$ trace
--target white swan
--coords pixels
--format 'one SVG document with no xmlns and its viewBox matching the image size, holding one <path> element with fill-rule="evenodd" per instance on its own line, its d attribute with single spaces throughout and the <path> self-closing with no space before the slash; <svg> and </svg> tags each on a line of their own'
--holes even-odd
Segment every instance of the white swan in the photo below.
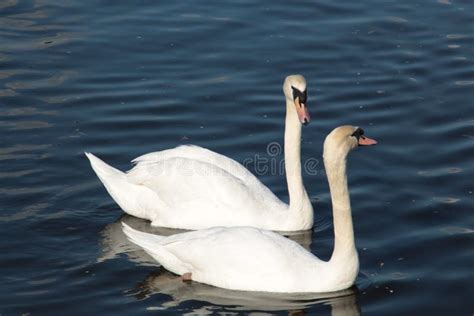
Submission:
<svg viewBox="0 0 474 316">
<path fill-rule="evenodd" d="M 364 137 L 362 129 L 350 126 L 343 126 L 335 129 L 327 137 L 324 144 L 324 160 L 330 188 L 333 210 L 335 242 L 333 253 L 329 261 L 322 261 L 299 245 L 275 232 L 249 227 L 219 227 L 173 235 L 166 237 L 140 232 L 124 224 L 124 232 L 131 241 L 140 246 L 168 270 L 181 276 L 187 280 L 192 280 L 223 288 L 235 290 L 294 293 L 299 292 L 331 292 L 345 289 L 353 285 L 359 270 L 358 256 L 355 244 L 346 172 L 346 159 L 349 152 L 358 145 L 374 145 L 377 141 Z"/>
<path fill-rule="evenodd" d="M 301 124 L 307 124 L 310 119 L 306 103 L 306 81 L 302 75 L 292 75 L 285 79 L 283 89 L 286 99 L 285 152 L 285 164 L 290 203 L 286 204 L 279 199 L 249 171 L 243 166 L 234 160 L 206 149 L 195 146 L 180 146 L 176 148 L 147 154 L 132 160 L 137 165 L 126 174 L 110 166 L 90 153 L 86 153 L 94 170 L 111 196 L 126 213 L 141 218 L 149 220 L 153 226 L 187 229 L 200 229 L 218 226 L 250 226 L 279 231 L 294 231 L 310 229 L 313 224 L 313 209 L 302 180 L 300 154 L 301 132 Z"/>
</svg>

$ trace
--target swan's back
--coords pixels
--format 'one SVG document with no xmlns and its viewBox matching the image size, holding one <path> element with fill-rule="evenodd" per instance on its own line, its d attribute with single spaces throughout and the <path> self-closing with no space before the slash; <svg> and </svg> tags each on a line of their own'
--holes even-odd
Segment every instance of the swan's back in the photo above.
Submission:
<svg viewBox="0 0 474 316">
<path fill-rule="evenodd" d="M 304 288 L 302 281 L 312 276 L 308 275 L 314 272 L 316 266 L 324 266 L 324 263 L 308 252 L 299 244 L 273 232 L 250 227 L 232 227 L 226 228 L 219 227 L 173 235 L 165 238 L 156 243 L 154 253 L 149 251 L 151 255 L 167 269 L 179 274 L 191 272 L 193 280 L 225 288 L 240 290 L 252 290 L 282 292 L 289 292 Z M 134 232 L 128 229 L 127 236 L 134 242 L 141 246 L 140 241 L 133 237 Z M 150 247 L 145 243 L 145 250 Z M 171 261 L 167 258 L 177 258 Z"/>
<path fill-rule="evenodd" d="M 136 166 L 127 173 L 127 178 L 130 183 L 147 187 L 157 194 L 163 202 L 171 207 L 173 211 L 160 213 L 154 221 L 154 225 L 181 228 L 199 229 L 214 226 L 227 226 L 231 217 L 233 226 L 246 225 L 259 226 L 265 217 L 272 213 L 270 217 L 279 220 L 279 211 L 287 211 L 287 205 L 282 202 L 248 170 L 234 160 L 200 147 L 194 146 L 181 146 L 171 150 L 148 154 L 135 159 Z"/>
<path fill-rule="evenodd" d="M 260 182 L 251 172 L 235 160 L 202 147 L 194 145 L 182 145 L 175 148 L 146 154 L 138 157 L 131 161 L 137 166 L 128 172 L 133 174 L 147 165 L 157 163 L 162 163 L 167 160 L 174 158 L 182 158 L 191 160 L 197 162 L 204 162 L 219 168 L 226 172 L 231 174 L 248 186 L 254 186 L 259 184 Z M 136 167 L 140 167 L 137 170 Z"/>
</svg>

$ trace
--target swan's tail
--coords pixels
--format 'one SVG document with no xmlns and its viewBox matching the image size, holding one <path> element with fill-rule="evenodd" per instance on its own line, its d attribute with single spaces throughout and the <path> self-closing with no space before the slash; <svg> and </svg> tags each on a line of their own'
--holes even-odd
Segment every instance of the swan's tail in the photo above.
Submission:
<svg viewBox="0 0 474 316">
<path fill-rule="evenodd" d="M 88 158 L 93 169 L 100 180 L 110 195 L 121 208 L 128 213 L 130 208 L 130 199 L 126 198 L 127 194 L 127 190 L 131 185 L 127 180 L 125 173 L 109 165 L 91 153 L 85 152 L 86 157 Z"/>
<path fill-rule="evenodd" d="M 170 263 L 169 269 L 174 272 L 179 274 L 180 270 L 174 270 L 173 267 L 180 265 L 178 260 L 171 254 L 165 249 L 161 243 L 166 237 L 148 233 L 145 233 L 134 229 L 122 222 L 122 227 L 124 233 L 130 241 L 140 247 L 153 258 L 161 264 L 167 267 Z"/>
<path fill-rule="evenodd" d="M 123 227 L 123 231 L 129 240 L 140 247 L 168 270 L 176 274 L 181 275 L 189 271 L 189 266 L 184 263 L 174 254 L 167 249 L 165 245 L 169 244 L 168 237 L 147 233 L 142 232 L 134 229 L 122 222 Z"/>
<path fill-rule="evenodd" d="M 85 152 L 86 157 L 88 158 L 90 162 L 93 169 L 101 181 L 107 186 L 107 183 L 106 183 L 109 178 L 118 178 L 126 176 L 123 172 L 109 165 L 91 153 L 87 152 Z"/>
<path fill-rule="evenodd" d="M 92 154 L 86 152 L 85 154 L 89 160 L 93 169 L 107 190 L 110 195 L 121 208 L 127 213 L 133 216 L 153 221 L 154 214 L 154 210 L 164 209 L 165 204 L 163 203 L 155 192 L 143 185 L 131 183 L 127 177 L 127 174 L 111 166 Z"/>
<path fill-rule="evenodd" d="M 146 250 L 148 252 L 153 252 L 156 248 L 160 246 L 160 242 L 167 237 L 143 232 L 134 229 L 122 222 L 123 231 L 127 237 L 130 241 Z"/>
</svg>

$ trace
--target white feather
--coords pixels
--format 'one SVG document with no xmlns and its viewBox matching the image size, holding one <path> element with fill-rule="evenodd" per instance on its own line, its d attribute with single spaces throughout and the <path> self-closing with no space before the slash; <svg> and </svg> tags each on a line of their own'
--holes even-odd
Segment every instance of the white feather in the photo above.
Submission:
<svg viewBox="0 0 474 316">
<path fill-rule="evenodd" d="M 289 205 L 279 199 L 248 170 L 237 161 L 201 147 L 188 145 L 144 155 L 132 160 L 135 165 L 129 172 L 124 173 L 110 166 L 92 154 L 86 153 L 94 170 L 112 197 L 124 211 L 134 216 L 150 220 L 154 226 L 187 229 L 201 229 L 216 226 L 250 226 L 281 231 L 294 231 L 310 229 L 313 224 L 313 211 L 312 206 L 302 182 L 300 157 L 301 125 L 297 115 L 291 87 L 296 86 L 302 89 L 306 89 L 304 78 L 296 75 L 287 77 L 284 86 L 287 108 L 285 139 L 285 161 L 287 165 L 287 177 L 290 199 Z"/>
<path fill-rule="evenodd" d="M 359 143 L 353 135 L 355 128 L 351 126 L 343 126 L 336 129 L 327 136 L 324 146 L 325 165 L 330 186 L 333 209 L 335 244 L 333 253 L 329 261 L 322 261 L 295 242 L 271 231 L 249 227 L 218 227 L 177 234 L 167 237 L 158 236 L 137 231 L 124 224 L 124 232 L 131 241 L 140 246 L 168 270 L 180 275 L 191 273 L 191 280 L 233 290 L 292 293 L 307 292 L 331 292 L 345 289 L 353 285 L 359 270 L 359 262 L 355 245 L 350 202 L 347 183 L 346 166 L 346 156 Z"/>
</svg>

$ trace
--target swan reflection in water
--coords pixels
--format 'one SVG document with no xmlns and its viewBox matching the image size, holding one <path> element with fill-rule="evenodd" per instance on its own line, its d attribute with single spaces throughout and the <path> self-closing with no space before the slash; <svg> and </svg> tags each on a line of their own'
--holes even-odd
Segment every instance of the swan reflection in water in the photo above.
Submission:
<svg viewBox="0 0 474 316">
<path fill-rule="evenodd" d="M 162 266 L 133 288 L 127 291 L 127 295 L 132 296 L 139 300 L 147 299 L 156 294 L 164 294 L 169 296 L 170 300 L 160 305 L 157 309 L 163 310 L 175 308 L 188 301 L 197 301 L 213 304 L 209 306 L 200 306 L 192 312 L 196 314 L 220 311 L 234 312 L 255 311 L 288 311 L 293 315 L 303 315 L 305 310 L 316 304 L 331 305 L 331 316 L 347 316 L 360 315 L 360 310 L 357 301 L 357 288 L 352 288 L 342 291 L 331 293 L 305 294 L 291 294 L 256 292 L 237 291 L 224 289 L 196 282 L 183 282 L 180 277 L 167 271 Z"/>
<path fill-rule="evenodd" d="M 145 265 L 156 266 L 157 264 L 156 260 L 152 259 L 145 251 L 128 240 L 123 231 L 121 222 L 125 223 L 133 228 L 143 232 L 152 233 L 160 235 L 167 236 L 179 233 L 186 232 L 184 230 L 156 227 L 152 227 L 149 221 L 124 214 L 119 219 L 105 227 L 100 234 L 102 237 L 101 244 L 102 252 L 97 261 L 100 262 L 115 258 L 119 255 L 123 253 L 127 255 L 131 261 Z M 307 231 L 302 231 L 287 233 L 283 234 L 290 239 L 300 244 L 310 252 L 310 248 L 312 239 L 312 230 L 305 230 Z"/>
</svg>

